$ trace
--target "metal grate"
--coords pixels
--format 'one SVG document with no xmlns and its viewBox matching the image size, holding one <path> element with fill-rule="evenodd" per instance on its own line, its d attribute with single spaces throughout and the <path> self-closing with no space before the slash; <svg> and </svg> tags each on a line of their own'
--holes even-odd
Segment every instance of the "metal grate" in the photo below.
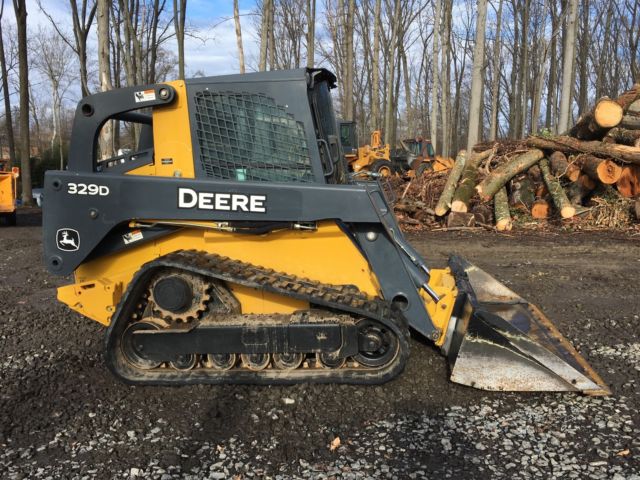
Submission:
<svg viewBox="0 0 640 480">
<path fill-rule="evenodd" d="M 209 177 L 248 181 L 314 182 L 306 136 L 303 123 L 296 120 L 271 98 L 261 94 L 200 91 L 195 94 L 195 113 L 197 128 L 197 138 L 200 149 L 200 160 L 203 172 Z"/>
</svg>

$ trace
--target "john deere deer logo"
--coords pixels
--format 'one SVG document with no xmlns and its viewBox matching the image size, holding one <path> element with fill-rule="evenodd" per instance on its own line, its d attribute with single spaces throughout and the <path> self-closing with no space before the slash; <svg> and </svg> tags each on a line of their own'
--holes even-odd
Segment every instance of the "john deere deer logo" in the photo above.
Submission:
<svg viewBox="0 0 640 480">
<path fill-rule="evenodd" d="M 78 251 L 80 244 L 80 236 L 77 230 L 67 228 L 57 230 L 56 240 L 57 246 L 60 250 L 65 251 Z"/>
</svg>

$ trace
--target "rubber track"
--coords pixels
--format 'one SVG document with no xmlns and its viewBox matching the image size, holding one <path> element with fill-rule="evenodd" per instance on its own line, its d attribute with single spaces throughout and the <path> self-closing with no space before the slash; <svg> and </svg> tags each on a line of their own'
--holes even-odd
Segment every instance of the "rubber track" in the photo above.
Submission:
<svg viewBox="0 0 640 480">
<path fill-rule="evenodd" d="M 283 384 L 306 382 L 333 383 L 382 383 L 398 375 L 404 368 L 409 352 L 407 323 L 403 316 L 382 299 L 368 296 L 353 285 L 333 285 L 291 275 L 215 254 L 196 250 L 181 250 L 166 255 L 142 266 L 130 283 L 107 332 L 106 345 L 107 364 L 114 374 L 127 383 L 169 385 L 203 383 L 238 383 Z M 270 369 L 258 372 L 242 371 L 221 371 L 210 369 L 198 369 L 187 372 L 178 372 L 167 369 L 146 371 L 125 368 L 118 354 L 120 336 L 128 324 L 137 302 L 153 272 L 159 268 L 176 268 L 228 282 L 238 284 L 297 299 L 332 310 L 345 312 L 360 317 L 367 317 L 383 323 L 396 334 L 399 344 L 399 352 L 391 363 L 380 368 L 300 369 L 289 371 Z"/>
</svg>

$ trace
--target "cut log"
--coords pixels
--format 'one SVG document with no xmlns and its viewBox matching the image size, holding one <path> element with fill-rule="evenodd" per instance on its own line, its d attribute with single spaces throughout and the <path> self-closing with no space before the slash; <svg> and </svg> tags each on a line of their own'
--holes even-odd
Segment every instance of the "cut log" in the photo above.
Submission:
<svg viewBox="0 0 640 480">
<path fill-rule="evenodd" d="M 640 111 L 640 82 L 633 85 L 631 89 L 621 94 L 615 101 L 622 107 L 625 112 L 629 110 L 634 111 Z"/>
<path fill-rule="evenodd" d="M 462 212 L 455 212 L 451 211 L 447 218 L 447 228 L 470 227 L 475 227 L 475 218 L 472 213 Z"/>
<path fill-rule="evenodd" d="M 575 214 L 575 207 L 571 204 L 557 178 L 552 175 L 550 169 L 548 159 L 542 159 L 539 164 L 545 183 L 548 187 L 549 193 L 556 207 L 560 212 L 562 218 L 572 218 Z"/>
<path fill-rule="evenodd" d="M 488 157 L 492 150 L 479 153 L 472 153 L 470 157 L 467 161 L 462 173 L 458 186 L 453 196 L 451 204 L 451 210 L 454 212 L 468 212 L 469 202 L 475 193 L 475 188 L 477 176 L 478 168 L 481 162 Z"/>
<path fill-rule="evenodd" d="M 502 187 L 494 196 L 494 211 L 496 222 L 496 229 L 499 231 L 507 231 L 512 229 L 512 221 L 509 209 L 508 197 L 506 188 Z"/>
<path fill-rule="evenodd" d="M 583 141 L 567 136 L 558 136 L 549 138 L 535 137 L 530 137 L 526 140 L 526 144 L 531 147 L 549 150 L 557 150 L 565 152 L 580 152 L 619 160 L 624 162 L 640 164 L 640 149 L 623 145 L 612 144 L 608 144 L 598 141 Z"/>
<path fill-rule="evenodd" d="M 566 174 L 569 164 L 565 154 L 559 151 L 555 151 L 548 156 L 551 170 L 554 176 L 559 177 Z"/>
<path fill-rule="evenodd" d="M 640 115 L 636 114 L 628 114 L 623 116 L 623 118 L 619 126 L 626 129 L 640 129 Z"/>
<path fill-rule="evenodd" d="M 493 223 L 493 209 L 489 205 L 485 204 L 476 204 L 471 209 L 470 213 L 474 214 L 475 222 L 478 223 L 486 224 L 488 225 Z"/>
<path fill-rule="evenodd" d="M 615 184 L 622 174 L 622 167 L 611 160 L 602 159 L 591 155 L 580 155 L 580 161 L 582 165 L 582 171 L 594 180 L 610 185 Z"/>
<path fill-rule="evenodd" d="M 489 174 L 476 188 L 477 191 L 483 201 L 489 201 L 497 191 L 516 175 L 526 170 L 543 158 L 545 153 L 538 149 L 533 149 L 518 155 Z"/>
<path fill-rule="evenodd" d="M 640 166 L 636 165 L 629 165 L 624 167 L 620 179 L 616 182 L 616 186 L 620 194 L 624 197 L 630 198 L 640 196 Z"/>
<path fill-rule="evenodd" d="M 441 216 L 445 214 L 450 208 L 451 200 L 453 196 L 460 177 L 464 168 L 466 160 L 466 151 L 460 149 L 453 167 L 448 177 L 435 209 L 436 215 Z"/>
<path fill-rule="evenodd" d="M 575 181 L 570 184 L 567 188 L 567 195 L 572 204 L 578 206 L 582 206 L 585 200 L 594 189 L 597 184 L 585 174 L 583 174 Z"/>
<path fill-rule="evenodd" d="M 609 140 L 613 143 L 616 143 L 624 145 L 639 147 L 637 143 L 640 139 L 640 130 L 630 130 L 618 127 L 610 130 L 604 140 L 602 141 Z"/>
<path fill-rule="evenodd" d="M 540 170 L 538 166 L 537 165 L 533 165 L 527 170 L 527 174 L 533 182 L 537 183 L 542 181 L 542 178 Z"/>
<path fill-rule="evenodd" d="M 615 101 L 605 97 L 599 100 L 593 110 L 580 117 L 574 127 L 569 130 L 569 135 L 582 140 L 587 140 L 602 139 L 609 129 L 616 126 L 621 122 L 623 115 L 623 107 Z"/>
<path fill-rule="evenodd" d="M 535 197 L 538 198 L 544 198 L 548 196 L 549 192 L 547 185 L 543 181 L 542 183 L 536 184 L 535 191 Z"/>
<path fill-rule="evenodd" d="M 524 211 L 528 213 L 530 210 L 535 200 L 535 185 L 528 174 L 522 174 L 513 178 L 510 182 L 510 191 L 509 202 L 510 206 L 516 209 Z"/>
<path fill-rule="evenodd" d="M 538 219 L 544 219 L 548 218 L 550 212 L 550 208 L 549 204 L 546 200 L 542 199 L 537 199 L 534 203 L 531 210 L 531 214 L 533 218 Z"/>
</svg>

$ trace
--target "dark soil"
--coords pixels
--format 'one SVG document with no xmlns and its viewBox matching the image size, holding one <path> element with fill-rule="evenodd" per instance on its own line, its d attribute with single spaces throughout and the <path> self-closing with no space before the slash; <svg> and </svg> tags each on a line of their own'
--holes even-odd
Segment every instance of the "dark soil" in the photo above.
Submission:
<svg viewBox="0 0 640 480">
<path fill-rule="evenodd" d="M 494 233 L 423 233 L 409 238 L 432 266 L 444 266 L 451 252 L 466 257 L 542 308 L 613 389 L 612 399 L 593 401 L 571 394 L 522 394 L 481 392 L 449 382 L 445 359 L 427 343 L 413 340 L 409 366 L 399 378 L 382 386 L 300 385 L 291 387 L 197 386 L 176 388 L 130 387 L 117 382 L 106 369 L 102 357 L 104 329 L 97 323 L 84 319 L 56 301 L 55 288 L 72 280 L 49 275 L 42 265 L 41 230 L 37 211 L 20 212 L 17 227 L 0 227 L 0 478 L 67 477 L 107 478 L 141 474 L 161 478 L 193 474 L 196 479 L 219 469 L 229 476 L 321 476 L 348 476 L 360 470 L 370 476 L 392 474 L 399 478 L 414 474 L 485 478 L 498 472 L 512 478 L 537 471 L 518 468 L 506 475 L 514 458 L 501 451 L 502 434 L 515 433 L 506 421 L 496 426 L 495 447 L 478 448 L 479 425 L 522 412 L 544 412 L 549 404 L 558 406 L 548 413 L 550 420 L 563 408 L 562 422 L 570 422 L 568 446 L 555 456 L 585 467 L 577 477 L 611 478 L 615 474 L 627 476 L 640 470 L 638 436 L 640 371 L 638 354 L 620 355 L 621 350 L 637 348 L 640 341 L 640 299 L 637 286 L 640 275 L 640 238 L 609 233 L 501 236 Z M 538 429 L 540 418 L 521 413 L 522 428 Z M 613 424 L 596 428 L 595 418 L 603 412 Z M 458 425 L 446 425 L 455 412 L 465 412 Z M 339 435 L 342 446 L 334 452 L 327 447 Z M 450 452 L 439 437 L 444 430 L 453 447 Z M 597 449 L 591 442 L 597 433 L 603 442 Z M 478 417 L 463 429 L 466 414 Z M 515 461 L 520 466 L 528 448 L 524 448 Z M 382 455 L 377 449 L 383 440 L 388 447 Z M 482 462 L 471 461 L 481 450 Z M 357 461 L 369 461 L 372 471 Z"/>
</svg>

